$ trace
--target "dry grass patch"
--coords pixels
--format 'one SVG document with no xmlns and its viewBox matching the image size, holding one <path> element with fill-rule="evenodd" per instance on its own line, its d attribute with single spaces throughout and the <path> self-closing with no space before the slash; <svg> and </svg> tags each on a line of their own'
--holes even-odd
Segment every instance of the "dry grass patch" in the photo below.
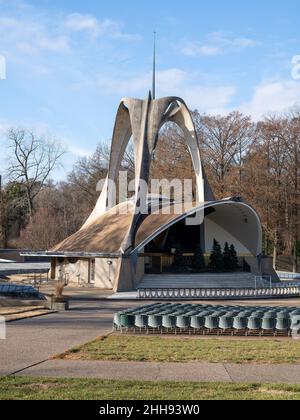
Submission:
<svg viewBox="0 0 300 420">
<path fill-rule="evenodd" d="M 221 383 L 165 382 L 116 381 L 89 379 L 63 379 L 12 377 L 0 378 L 0 400 L 117 400 L 188 400 L 192 401 L 207 400 L 300 400 L 300 386 L 292 385 L 274 385 L 240 384 Z"/>
<path fill-rule="evenodd" d="M 221 363 L 236 363 L 287 364 L 300 364 L 300 342 L 286 339 L 210 339 L 144 337 L 122 336 L 109 335 L 111 336 L 100 338 L 83 346 L 71 350 L 57 358 L 69 360 L 88 360 L 138 362 L 198 362 Z"/>
</svg>

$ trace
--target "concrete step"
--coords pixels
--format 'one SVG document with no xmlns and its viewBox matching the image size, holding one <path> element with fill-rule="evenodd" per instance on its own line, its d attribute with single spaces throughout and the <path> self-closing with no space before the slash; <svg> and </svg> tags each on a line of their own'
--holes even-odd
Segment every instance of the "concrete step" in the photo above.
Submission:
<svg viewBox="0 0 300 420">
<path fill-rule="evenodd" d="M 43 306 L 36 306 L 38 307 L 33 306 L 31 307 L 17 307 L 13 308 L 13 307 L 4 308 L 0 308 L 0 315 L 3 316 L 8 316 L 12 315 L 23 314 L 25 313 L 39 311 L 48 309 Z"/>
<path fill-rule="evenodd" d="M 215 288 L 255 288 L 255 276 L 248 273 L 233 273 L 231 274 L 198 274 L 174 275 L 170 274 L 158 275 L 145 275 L 138 288 Z M 263 286 L 263 284 L 259 285 L 257 286 Z"/>
<path fill-rule="evenodd" d="M 57 311 L 49 310 L 45 309 L 42 309 L 38 310 L 28 311 L 26 312 L 8 315 L 4 316 L 6 322 L 10 322 L 23 320 L 27 319 L 34 318 L 51 314 L 57 313 Z"/>
</svg>

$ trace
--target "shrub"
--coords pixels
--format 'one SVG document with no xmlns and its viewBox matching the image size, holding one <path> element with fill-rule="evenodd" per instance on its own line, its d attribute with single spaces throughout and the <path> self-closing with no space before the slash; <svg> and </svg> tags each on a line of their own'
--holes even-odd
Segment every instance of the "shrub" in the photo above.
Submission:
<svg viewBox="0 0 300 420">
<path fill-rule="evenodd" d="M 63 292 L 65 288 L 65 283 L 61 282 L 60 282 L 56 285 L 55 290 L 55 298 L 62 298 L 63 296 Z"/>
<path fill-rule="evenodd" d="M 193 258 L 192 267 L 194 273 L 196 273 L 200 272 L 204 270 L 206 266 L 205 261 L 204 255 L 202 249 L 200 245 L 198 245 L 194 256 Z"/>
<path fill-rule="evenodd" d="M 209 268 L 213 270 L 219 271 L 223 271 L 224 269 L 224 262 L 222 250 L 221 246 L 217 240 L 215 238 L 213 248 L 211 253 L 210 258 Z"/>
</svg>

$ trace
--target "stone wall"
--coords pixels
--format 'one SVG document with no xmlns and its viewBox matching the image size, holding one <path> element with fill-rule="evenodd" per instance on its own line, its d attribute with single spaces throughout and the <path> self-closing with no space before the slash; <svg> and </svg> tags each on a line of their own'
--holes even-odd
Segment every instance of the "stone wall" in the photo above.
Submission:
<svg viewBox="0 0 300 420">
<path fill-rule="evenodd" d="M 56 280 L 68 281 L 69 284 L 80 285 L 84 284 L 88 285 L 89 281 L 89 259 L 78 259 L 74 260 L 66 258 L 61 261 L 58 257 L 56 260 L 55 275 Z"/>
</svg>

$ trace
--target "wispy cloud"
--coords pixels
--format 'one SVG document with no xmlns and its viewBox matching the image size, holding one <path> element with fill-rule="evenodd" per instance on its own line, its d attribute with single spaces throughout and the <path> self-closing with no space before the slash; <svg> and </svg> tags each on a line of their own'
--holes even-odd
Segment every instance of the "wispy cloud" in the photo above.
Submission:
<svg viewBox="0 0 300 420">
<path fill-rule="evenodd" d="M 0 37 L 2 44 L 13 47 L 20 51 L 34 54 L 43 50 L 59 52 L 65 52 L 70 50 L 69 39 L 65 34 L 60 33 L 57 27 L 50 27 L 44 22 L 38 21 L 28 18 L 20 19 L 12 17 L 0 17 Z"/>
<path fill-rule="evenodd" d="M 5 136 L 6 135 L 8 131 L 11 126 L 9 122 L 4 120 L 0 120 L 0 138 Z"/>
<path fill-rule="evenodd" d="M 101 20 L 93 15 L 87 14 L 74 13 L 67 16 L 64 23 L 64 26 L 69 29 L 76 32 L 86 32 L 91 36 L 96 38 L 100 36 L 106 35 L 116 39 L 132 40 L 139 40 L 140 36 L 136 34 L 131 34 L 123 32 L 122 25 L 121 23 L 110 19 Z"/>
<path fill-rule="evenodd" d="M 236 92 L 235 86 L 208 86 L 203 83 L 197 74 L 190 74 L 179 68 L 171 68 L 157 73 L 157 90 L 160 96 L 178 96 L 182 97 L 186 100 L 189 107 L 194 109 L 196 108 L 203 112 L 219 113 L 227 106 L 229 106 Z M 93 81 L 89 80 L 90 87 L 93 85 L 100 90 L 112 94 L 116 94 L 121 97 L 131 95 L 145 98 L 151 86 L 151 74 L 150 72 L 145 75 L 119 79 L 120 78 L 104 77 L 100 76 Z"/>
<path fill-rule="evenodd" d="M 293 107 L 300 104 L 300 83 L 292 80 L 274 80 L 272 81 L 266 81 L 257 86 L 250 101 L 245 103 L 240 106 L 240 110 L 252 116 L 256 119 L 258 119 L 268 113 L 286 112 Z"/>
<path fill-rule="evenodd" d="M 84 148 L 79 146 L 78 147 L 73 145 L 68 145 L 67 148 L 68 152 L 72 154 L 74 156 L 78 158 L 82 158 L 85 157 L 90 156 L 93 154 L 93 150 L 89 150 L 88 148 Z"/>
<path fill-rule="evenodd" d="M 262 43 L 246 37 L 235 37 L 231 34 L 226 33 L 222 32 L 215 32 L 210 34 L 202 41 L 193 40 L 191 41 L 186 41 L 182 43 L 181 51 L 184 55 L 193 57 L 202 56 L 213 56 L 240 52 L 248 48 L 258 46 Z"/>
<path fill-rule="evenodd" d="M 109 19 L 105 19 L 101 20 L 92 15 L 84 15 L 77 13 L 61 16 L 51 20 L 46 16 L 33 11 L 29 14 L 21 14 L 20 16 L 6 15 L 4 14 L 0 15 L 0 34 L 1 46 L 9 51 L 15 51 L 33 55 L 41 52 L 66 53 L 71 52 L 74 40 L 73 37 L 78 32 L 85 32 L 92 37 L 97 38 L 101 36 L 109 39 L 128 42 L 140 39 L 138 35 L 124 32 L 122 28 L 122 23 Z"/>
</svg>

